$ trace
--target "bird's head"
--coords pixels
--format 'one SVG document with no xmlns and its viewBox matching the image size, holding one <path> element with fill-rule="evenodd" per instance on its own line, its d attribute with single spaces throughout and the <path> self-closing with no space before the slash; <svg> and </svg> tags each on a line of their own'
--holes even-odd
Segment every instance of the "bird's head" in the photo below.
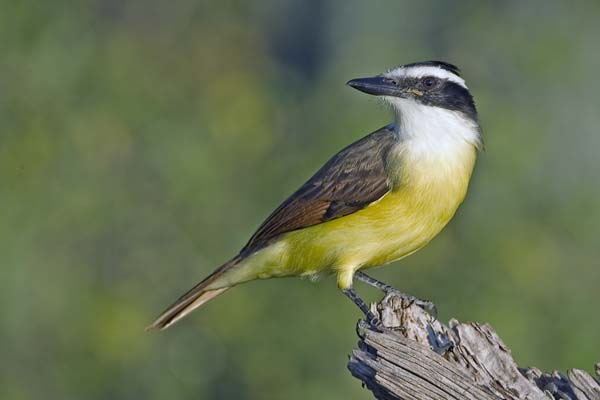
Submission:
<svg viewBox="0 0 600 400">
<path fill-rule="evenodd" d="M 461 113 L 473 122 L 477 123 L 477 113 L 473 99 L 457 67 L 449 63 L 438 61 L 427 61 L 404 65 L 390 70 L 377 76 L 350 80 L 348 85 L 365 93 L 382 97 L 387 102 L 393 106 L 396 111 L 402 113 L 403 109 L 412 108 L 416 105 L 440 108 Z"/>
</svg>

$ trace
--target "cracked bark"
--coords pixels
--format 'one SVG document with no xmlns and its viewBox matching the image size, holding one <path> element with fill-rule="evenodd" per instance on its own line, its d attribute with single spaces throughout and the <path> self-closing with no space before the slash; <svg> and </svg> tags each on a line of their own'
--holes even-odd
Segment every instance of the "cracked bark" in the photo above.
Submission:
<svg viewBox="0 0 600 400">
<path fill-rule="evenodd" d="M 513 359 L 510 351 L 489 324 L 461 323 L 452 319 L 447 326 L 434 319 L 419 307 L 389 294 L 380 303 L 372 305 L 371 310 L 379 316 L 385 328 L 381 332 L 371 327 L 364 321 L 359 321 L 357 329 L 360 339 L 357 349 L 353 350 L 348 366 L 350 372 L 380 400 L 400 399 L 407 400 L 445 400 L 449 399 L 476 400 L 550 400 L 554 399 L 573 400 L 600 400 L 600 385 L 598 379 L 579 369 L 569 370 L 565 376 L 559 372 L 545 373 L 536 368 L 519 368 Z M 597 376 L 600 372 L 600 363 L 595 366 Z"/>
</svg>

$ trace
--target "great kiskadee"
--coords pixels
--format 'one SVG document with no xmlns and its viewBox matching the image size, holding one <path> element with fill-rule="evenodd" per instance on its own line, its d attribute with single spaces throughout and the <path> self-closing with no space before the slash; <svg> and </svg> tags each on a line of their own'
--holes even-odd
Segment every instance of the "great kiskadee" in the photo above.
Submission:
<svg viewBox="0 0 600 400">
<path fill-rule="evenodd" d="M 256 279 L 292 276 L 310 277 L 328 273 L 336 275 L 338 287 L 359 306 L 369 319 L 374 319 L 365 303 L 353 289 L 353 277 L 388 292 L 395 289 L 366 275 L 361 270 L 386 264 L 416 252 L 437 235 L 453 216 L 466 195 L 477 152 L 483 145 L 474 101 L 456 66 L 437 60 L 404 65 L 374 77 L 350 80 L 348 85 L 362 92 L 380 97 L 391 106 L 395 114 L 395 122 L 368 135 L 337 153 L 303 185 L 272 212 L 237 255 L 224 264 L 182 296 L 159 316 L 150 328 L 165 329 L 210 300 L 241 283 Z M 430 306 L 430 302 L 420 301 L 421 306 Z"/>
</svg>

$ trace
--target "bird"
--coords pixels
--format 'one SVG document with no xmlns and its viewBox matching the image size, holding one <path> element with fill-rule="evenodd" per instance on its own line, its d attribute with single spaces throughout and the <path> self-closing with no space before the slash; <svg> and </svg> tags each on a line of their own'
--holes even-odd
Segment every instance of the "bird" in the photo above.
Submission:
<svg viewBox="0 0 600 400">
<path fill-rule="evenodd" d="M 377 318 L 356 292 L 353 285 L 355 278 L 388 293 L 396 293 L 431 311 L 436 307 L 429 301 L 417 299 L 367 275 L 363 270 L 388 264 L 415 253 L 431 241 L 450 221 L 465 198 L 478 153 L 483 147 L 482 133 L 474 100 L 457 66 L 443 61 L 425 61 L 402 65 L 375 76 L 349 80 L 347 85 L 364 93 L 378 97 L 393 109 L 393 122 L 369 134 L 339 151 L 296 191 L 279 205 L 259 227 L 240 252 L 180 297 L 147 328 L 163 330 L 171 326 L 194 310 L 239 284 L 258 279 L 295 276 L 312 278 L 324 275 L 334 275 L 339 289 L 363 311 L 368 321 L 377 324 Z"/>
</svg>

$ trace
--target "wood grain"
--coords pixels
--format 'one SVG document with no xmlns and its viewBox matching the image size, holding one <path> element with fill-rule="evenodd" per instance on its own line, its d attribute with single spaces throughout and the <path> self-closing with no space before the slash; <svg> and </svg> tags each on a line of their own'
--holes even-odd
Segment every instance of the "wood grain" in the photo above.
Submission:
<svg viewBox="0 0 600 400">
<path fill-rule="evenodd" d="M 358 346 L 352 353 L 348 366 L 350 372 L 380 400 L 396 399 L 417 400 L 549 400 L 553 399 L 574 400 L 600 400 L 600 385 L 598 380 L 583 370 L 577 369 L 569 370 L 566 376 L 558 372 L 544 373 L 536 368 L 519 368 L 513 359 L 510 351 L 490 325 L 477 323 L 460 323 L 454 319 L 445 325 L 434 319 L 419 307 L 392 295 L 388 295 L 380 303 L 372 305 L 372 311 L 380 317 L 384 328 L 379 330 L 370 326 L 364 321 L 359 322 L 357 329 L 360 339 Z M 600 362 L 596 367 L 596 375 L 600 370 Z"/>
</svg>

